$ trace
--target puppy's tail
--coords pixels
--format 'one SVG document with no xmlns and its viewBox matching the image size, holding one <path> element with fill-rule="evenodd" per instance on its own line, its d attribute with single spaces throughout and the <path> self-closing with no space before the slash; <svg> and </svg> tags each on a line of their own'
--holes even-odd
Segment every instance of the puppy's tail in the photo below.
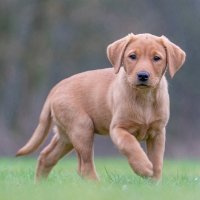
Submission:
<svg viewBox="0 0 200 200">
<path fill-rule="evenodd" d="M 40 117 L 39 123 L 35 131 L 30 139 L 24 147 L 23 147 L 17 152 L 16 156 L 19 156 L 29 154 L 33 152 L 43 143 L 47 136 L 50 130 L 52 123 L 51 112 L 50 103 L 47 99 L 42 110 Z"/>
</svg>

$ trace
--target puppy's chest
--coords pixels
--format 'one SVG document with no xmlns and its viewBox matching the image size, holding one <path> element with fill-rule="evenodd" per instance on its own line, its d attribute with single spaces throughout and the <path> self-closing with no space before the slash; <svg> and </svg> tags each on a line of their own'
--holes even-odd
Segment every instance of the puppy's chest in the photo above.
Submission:
<svg viewBox="0 0 200 200">
<path fill-rule="evenodd" d="M 159 130 L 162 123 L 161 115 L 160 117 L 155 110 L 149 109 L 144 110 L 146 111 L 142 110 L 138 113 L 134 115 L 132 115 L 132 119 L 130 123 L 129 133 L 133 135 L 140 141 L 146 140 L 150 137 L 154 137 L 156 135 L 157 131 L 158 130 Z"/>
<path fill-rule="evenodd" d="M 140 141 L 146 140 L 150 137 L 154 137 L 156 134 L 156 129 L 153 129 L 150 125 L 142 124 L 144 125 L 138 124 L 134 124 L 133 126 L 128 129 L 128 132 L 136 137 L 137 140 Z"/>
</svg>

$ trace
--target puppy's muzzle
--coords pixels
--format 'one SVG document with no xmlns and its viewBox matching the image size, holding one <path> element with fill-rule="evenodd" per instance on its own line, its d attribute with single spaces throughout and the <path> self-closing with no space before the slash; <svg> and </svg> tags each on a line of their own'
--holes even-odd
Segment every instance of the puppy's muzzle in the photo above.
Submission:
<svg viewBox="0 0 200 200">
<path fill-rule="evenodd" d="M 150 76 L 150 74 L 148 72 L 144 71 L 139 71 L 137 74 L 138 81 L 143 84 L 147 84 L 146 83 L 148 80 Z"/>
</svg>

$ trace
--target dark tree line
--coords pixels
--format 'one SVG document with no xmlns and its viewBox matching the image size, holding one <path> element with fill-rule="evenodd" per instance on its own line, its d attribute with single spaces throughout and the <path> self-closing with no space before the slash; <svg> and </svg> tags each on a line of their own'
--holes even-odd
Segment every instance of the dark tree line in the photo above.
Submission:
<svg viewBox="0 0 200 200">
<path fill-rule="evenodd" d="M 186 62 L 181 70 L 175 76 L 171 81 L 168 77 L 169 83 L 169 88 L 171 99 L 171 116 L 169 124 L 167 128 L 167 143 L 166 152 L 168 156 L 196 156 L 200 155 L 200 125 L 199 121 L 200 117 L 200 81 L 199 77 L 200 73 L 200 59 L 199 55 L 200 49 L 200 28 L 199 24 L 200 18 L 200 2 L 197 0 L 157 1 L 149 0 L 137 1 L 89 0 L 78 1 L 68 0 L 29 0 L 25 1 L 19 0 L 0 0 L 0 98 L 0 154 L 12 154 L 29 138 L 37 124 L 39 115 L 47 94 L 52 87 L 62 79 L 83 71 L 101 68 L 111 67 L 106 56 L 106 49 L 107 45 L 131 32 L 136 34 L 148 32 L 159 36 L 164 35 L 187 52 L 187 57 Z M 116 152 L 109 147 L 113 146 L 107 139 L 103 139 L 101 143 L 96 142 L 96 147 L 100 152 L 101 146 L 109 151 Z"/>
</svg>

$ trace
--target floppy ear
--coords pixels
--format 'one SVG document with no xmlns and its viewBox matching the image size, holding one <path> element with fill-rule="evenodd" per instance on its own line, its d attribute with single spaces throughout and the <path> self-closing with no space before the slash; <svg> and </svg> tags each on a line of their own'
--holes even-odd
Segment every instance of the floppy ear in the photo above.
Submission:
<svg viewBox="0 0 200 200">
<path fill-rule="evenodd" d="M 167 58 L 167 64 L 169 72 L 170 77 L 173 78 L 174 75 L 179 69 L 183 64 L 185 60 L 186 55 L 185 52 L 176 45 L 171 42 L 164 36 L 161 37 L 163 44 L 166 50 Z"/>
<path fill-rule="evenodd" d="M 111 44 L 107 47 L 107 56 L 109 60 L 113 66 L 116 74 L 118 73 L 122 63 L 122 59 L 124 54 L 124 52 L 130 40 L 134 35 L 132 33 L 127 36 Z"/>
</svg>

